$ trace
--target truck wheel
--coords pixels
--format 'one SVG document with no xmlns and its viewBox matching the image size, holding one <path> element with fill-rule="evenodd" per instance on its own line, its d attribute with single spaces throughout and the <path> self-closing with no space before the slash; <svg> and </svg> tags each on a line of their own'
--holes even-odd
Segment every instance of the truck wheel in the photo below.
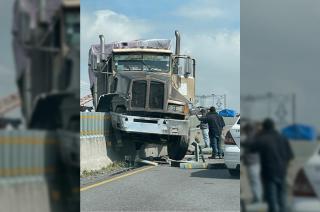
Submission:
<svg viewBox="0 0 320 212">
<path fill-rule="evenodd" d="M 240 177 L 240 171 L 236 169 L 228 169 L 229 173 L 232 177 Z"/>
<path fill-rule="evenodd" d="M 176 137 L 172 137 L 168 142 L 167 146 L 169 158 L 175 160 L 182 160 L 186 154 L 186 153 L 188 149 L 188 144 L 187 137 L 183 136 L 174 136 Z"/>
</svg>

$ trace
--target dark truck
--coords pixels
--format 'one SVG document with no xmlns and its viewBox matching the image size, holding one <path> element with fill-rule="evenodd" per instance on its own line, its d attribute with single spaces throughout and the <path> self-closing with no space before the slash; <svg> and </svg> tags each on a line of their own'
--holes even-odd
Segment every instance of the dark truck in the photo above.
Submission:
<svg viewBox="0 0 320 212">
<path fill-rule="evenodd" d="M 51 146 L 43 150 L 44 159 L 33 163 L 48 164 L 53 163 L 54 170 L 51 174 L 47 169 L 44 173 L 48 186 L 48 195 L 51 201 L 51 211 L 79 211 L 80 204 L 79 193 L 80 182 L 79 175 L 80 170 L 79 143 L 80 117 L 79 111 L 80 91 L 80 71 L 79 67 L 80 55 L 80 0 L 16 0 L 14 4 L 13 23 L 13 48 L 16 71 L 17 84 L 21 101 L 21 107 L 27 130 L 25 136 L 42 131 L 48 136 L 54 134 L 54 138 L 58 141 L 56 146 Z M 53 193 L 58 195 L 55 199 Z M 54 163 L 52 158 L 57 158 Z M 24 159 L 30 161 L 30 157 Z"/>
<path fill-rule="evenodd" d="M 28 128 L 47 129 L 62 129 L 74 131 L 79 133 L 79 101 L 80 97 L 79 90 L 80 84 L 79 80 L 80 76 L 79 66 L 80 50 L 80 0 L 16 0 L 14 7 L 13 34 L 13 46 L 16 68 L 17 83 L 20 97 L 23 115 Z"/>
<path fill-rule="evenodd" d="M 88 63 L 90 81 L 94 107 L 97 112 L 111 112 L 112 124 L 118 146 L 125 141 L 135 143 L 137 149 L 143 144 L 153 143 L 156 144 L 166 144 L 168 149 L 168 154 L 171 159 L 180 160 L 185 156 L 189 143 L 190 126 L 189 121 L 190 113 L 189 108 L 193 104 L 195 96 L 195 60 L 186 55 L 180 55 L 180 36 L 178 31 L 175 31 L 176 43 L 175 54 L 170 49 L 171 40 L 162 39 L 138 40 L 126 42 L 117 42 L 105 44 L 104 36 L 100 35 L 100 44 L 90 46 Z"/>
</svg>

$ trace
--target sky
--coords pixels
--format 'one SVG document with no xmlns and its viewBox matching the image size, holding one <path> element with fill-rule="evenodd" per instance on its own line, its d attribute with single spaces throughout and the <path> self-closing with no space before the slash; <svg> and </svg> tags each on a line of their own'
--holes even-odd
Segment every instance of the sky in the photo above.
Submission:
<svg viewBox="0 0 320 212">
<path fill-rule="evenodd" d="M 135 1 L 125 0 L 114 1 L 108 0 L 81 0 L 81 97 L 90 93 L 87 67 L 88 53 L 90 45 L 99 43 L 98 34 L 104 34 L 107 42 L 141 39 L 155 38 L 174 39 L 174 32 L 177 28 L 181 35 L 181 52 L 190 55 L 195 58 L 197 62 L 196 73 L 196 95 L 221 94 L 227 94 L 227 107 L 240 111 L 240 1 L 236 0 L 171 0 L 155 1 L 139 0 Z"/>
<path fill-rule="evenodd" d="M 320 75 L 319 69 L 320 65 L 320 44 L 319 40 L 320 30 L 320 1 L 307 0 L 309 1 L 293 0 L 275 1 L 277 0 L 259 1 L 241 0 L 241 95 L 254 94 L 262 94 L 266 92 L 271 92 L 281 94 L 285 94 L 296 93 L 296 120 L 297 122 L 315 126 L 320 130 L 320 124 L 319 120 L 320 114 L 318 107 L 320 100 L 318 92 Z M 242 110 L 245 109 L 244 102 L 241 102 L 241 114 L 245 115 Z M 257 110 L 257 113 L 262 112 Z"/>
<path fill-rule="evenodd" d="M 241 0 L 241 65 L 240 61 L 240 1 L 208 1 L 204 0 L 182 1 L 177 0 L 147 1 L 137 0 L 134 5 L 130 0 L 106 1 L 81 0 L 81 45 L 81 94 L 88 94 L 87 57 L 90 44 L 99 42 L 97 35 L 102 32 L 108 41 L 143 38 L 165 38 L 174 39 L 174 30 L 178 29 L 182 36 L 182 50 L 190 54 L 197 59 L 197 94 L 226 93 L 229 107 L 239 109 L 239 103 L 240 79 L 241 81 L 241 95 L 252 94 L 262 94 L 270 91 L 283 94 L 296 93 L 297 97 L 297 122 L 316 125 L 319 129 L 320 122 L 317 120 L 320 115 L 317 106 L 320 102 L 318 95 L 320 74 L 319 69 L 320 65 L 319 54 L 320 44 L 319 40 L 320 30 L 320 1 L 283 0 L 255 1 Z M 0 98 L 17 91 L 15 81 L 15 74 L 11 44 L 12 0 L 1 0 L 0 5 L 0 48 L 6 51 L 0 51 Z"/>
</svg>

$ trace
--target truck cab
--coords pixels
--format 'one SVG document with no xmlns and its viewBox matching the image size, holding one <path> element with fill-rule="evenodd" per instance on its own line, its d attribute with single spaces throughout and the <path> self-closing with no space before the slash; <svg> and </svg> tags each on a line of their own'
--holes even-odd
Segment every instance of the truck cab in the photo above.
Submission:
<svg viewBox="0 0 320 212">
<path fill-rule="evenodd" d="M 144 139 L 150 135 L 152 142 L 158 143 L 162 141 L 168 142 L 173 136 L 187 144 L 189 129 L 189 107 L 193 103 L 195 95 L 195 88 L 194 84 L 195 76 L 195 60 L 188 56 L 184 55 L 180 55 L 180 35 L 176 30 L 176 50 L 174 54 L 170 49 L 171 41 L 164 39 L 137 40 L 126 42 L 118 42 L 105 44 L 103 35 L 100 35 L 100 45 L 92 45 L 89 51 L 89 75 L 94 106 L 97 112 L 108 112 L 112 113 L 112 122 L 113 128 L 119 130 L 121 135 L 130 133 L 132 141 L 133 134 L 142 136 Z M 183 151 L 187 151 L 185 147 Z"/>
</svg>

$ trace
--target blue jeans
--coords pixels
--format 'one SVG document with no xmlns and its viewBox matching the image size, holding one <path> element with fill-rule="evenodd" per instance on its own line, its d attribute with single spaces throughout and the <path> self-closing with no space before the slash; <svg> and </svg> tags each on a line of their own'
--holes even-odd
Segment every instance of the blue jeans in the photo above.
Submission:
<svg viewBox="0 0 320 212">
<path fill-rule="evenodd" d="M 223 155 L 223 151 L 221 147 L 221 141 L 220 136 L 216 135 L 212 133 L 209 133 L 211 148 L 212 146 L 212 156 L 221 156 Z"/>
<path fill-rule="evenodd" d="M 209 136 L 208 132 L 209 133 L 208 129 L 201 129 L 204 143 L 208 148 L 210 145 Z"/>
<path fill-rule="evenodd" d="M 258 163 L 254 164 L 251 164 L 247 166 L 248 176 L 250 185 L 253 198 L 253 202 L 262 202 L 262 188 L 260 176 L 260 169 L 261 171 L 260 164 Z"/>
<path fill-rule="evenodd" d="M 264 184 L 265 198 L 268 204 L 268 211 L 271 212 L 286 212 L 286 191 L 285 187 L 286 187 L 285 179 L 276 179 L 274 180 L 269 180 L 264 182 Z"/>
</svg>

